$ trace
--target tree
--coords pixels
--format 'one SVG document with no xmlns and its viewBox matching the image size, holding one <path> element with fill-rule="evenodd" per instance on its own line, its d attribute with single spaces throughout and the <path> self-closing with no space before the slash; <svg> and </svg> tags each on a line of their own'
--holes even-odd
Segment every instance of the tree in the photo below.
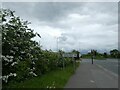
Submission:
<svg viewBox="0 0 120 90">
<path fill-rule="evenodd" d="M 107 57 L 107 53 L 105 51 L 103 54 L 106 59 Z"/>
<path fill-rule="evenodd" d="M 110 53 L 111 57 L 116 58 L 118 58 L 119 54 L 119 51 L 116 49 L 114 49 L 110 51 Z"/>
<path fill-rule="evenodd" d="M 79 59 L 80 55 L 79 57 L 80 52 L 76 50 L 72 50 L 72 53 L 77 54 L 77 58 L 76 56 L 75 59 Z"/>
</svg>

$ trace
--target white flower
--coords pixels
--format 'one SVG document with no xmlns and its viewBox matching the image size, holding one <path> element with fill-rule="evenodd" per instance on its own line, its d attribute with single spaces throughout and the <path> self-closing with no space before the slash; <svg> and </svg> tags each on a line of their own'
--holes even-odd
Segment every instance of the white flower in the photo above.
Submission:
<svg viewBox="0 0 120 90">
<path fill-rule="evenodd" d="M 26 52 L 22 51 L 21 50 L 21 54 L 24 54 Z"/>
<path fill-rule="evenodd" d="M 37 74 L 36 74 L 32 71 L 29 73 L 35 76 L 37 76 Z"/>
<path fill-rule="evenodd" d="M 33 70 L 35 70 L 35 67 L 33 67 Z"/>
<path fill-rule="evenodd" d="M 38 76 L 34 73 L 33 74 L 34 76 Z"/>
<path fill-rule="evenodd" d="M 16 74 L 17 73 L 11 73 L 7 76 L 11 77 L 9 76 L 14 76 L 15 78 Z"/>
<path fill-rule="evenodd" d="M 14 51 L 12 50 L 10 50 L 10 53 L 14 53 Z"/>
<path fill-rule="evenodd" d="M 8 56 L 12 59 L 13 59 L 13 56 Z"/>
<path fill-rule="evenodd" d="M 22 57 L 20 56 L 17 58 L 22 59 Z"/>
<path fill-rule="evenodd" d="M 34 64 L 35 64 L 35 62 L 31 62 Z"/>
<path fill-rule="evenodd" d="M 10 59 L 9 62 L 12 62 L 13 60 L 14 59 Z"/>
<path fill-rule="evenodd" d="M 14 47 L 14 49 L 18 50 L 18 47 Z"/>
<path fill-rule="evenodd" d="M 6 82 L 6 84 L 9 76 L 8 75 L 6 76 L 2 76 L 2 80 Z"/>
<path fill-rule="evenodd" d="M 2 55 L 3 60 L 8 62 L 12 62 L 13 60 L 13 56 L 9 56 L 9 55 L 4 56 Z"/>
<path fill-rule="evenodd" d="M 19 63 L 16 62 L 14 62 L 10 65 L 13 66 L 14 66 L 14 65 Z"/>
<path fill-rule="evenodd" d="M 10 73 L 9 76 L 12 76 L 14 74 Z"/>
<path fill-rule="evenodd" d="M 15 78 L 17 75 L 15 72 L 14 74 Z"/>
</svg>

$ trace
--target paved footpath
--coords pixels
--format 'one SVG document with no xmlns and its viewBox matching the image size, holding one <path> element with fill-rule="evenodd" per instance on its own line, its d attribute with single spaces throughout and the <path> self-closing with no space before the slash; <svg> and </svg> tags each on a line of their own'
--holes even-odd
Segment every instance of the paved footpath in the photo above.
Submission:
<svg viewBox="0 0 120 90">
<path fill-rule="evenodd" d="M 66 88 L 118 88 L 118 76 L 114 75 L 112 72 L 104 70 L 104 69 L 100 67 L 96 64 L 91 64 L 91 60 L 87 59 L 83 60 L 82 60 L 80 65 L 73 76 L 71 77 L 65 87 Z"/>
</svg>

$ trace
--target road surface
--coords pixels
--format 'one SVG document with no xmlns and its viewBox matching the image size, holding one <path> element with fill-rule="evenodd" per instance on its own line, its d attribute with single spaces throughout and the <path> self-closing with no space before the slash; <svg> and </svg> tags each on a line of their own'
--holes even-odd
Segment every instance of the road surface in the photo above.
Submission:
<svg viewBox="0 0 120 90">
<path fill-rule="evenodd" d="M 95 60 L 94 64 L 91 64 L 91 60 L 89 59 L 83 59 L 81 62 L 80 66 L 78 68 L 75 73 L 69 80 L 65 87 L 66 88 L 118 88 L 118 76 L 116 72 L 116 70 L 112 69 L 111 68 L 112 66 L 113 67 L 115 63 L 113 65 L 110 61 L 111 64 L 111 67 L 107 66 L 107 68 L 105 68 L 106 65 L 104 64 L 102 64 L 102 62 L 104 63 L 108 61 L 96 61 Z M 108 67 L 109 67 L 109 69 L 107 69 Z M 114 69 L 116 66 L 115 64 L 115 66 Z"/>
<path fill-rule="evenodd" d="M 108 59 L 104 60 L 95 60 L 94 63 L 103 67 L 106 69 L 107 69 L 112 72 L 116 74 L 118 74 L 118 59 Z"/>
</svg>

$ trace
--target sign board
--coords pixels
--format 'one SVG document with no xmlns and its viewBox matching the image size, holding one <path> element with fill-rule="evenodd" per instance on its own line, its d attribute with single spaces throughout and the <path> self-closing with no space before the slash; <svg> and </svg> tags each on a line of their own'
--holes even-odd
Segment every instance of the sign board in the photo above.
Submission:
<svg viewBox="0 0 120 90">
<path fill-rule="evenodd" d="M 79 54 L 79 57 L 81 57 L 81 54 Z"/>
<path fill-rule="evenodd" d="M 66 57 L 77 57 L 77 54 L 64 54 L 61 56 Z"/>
</svg>

